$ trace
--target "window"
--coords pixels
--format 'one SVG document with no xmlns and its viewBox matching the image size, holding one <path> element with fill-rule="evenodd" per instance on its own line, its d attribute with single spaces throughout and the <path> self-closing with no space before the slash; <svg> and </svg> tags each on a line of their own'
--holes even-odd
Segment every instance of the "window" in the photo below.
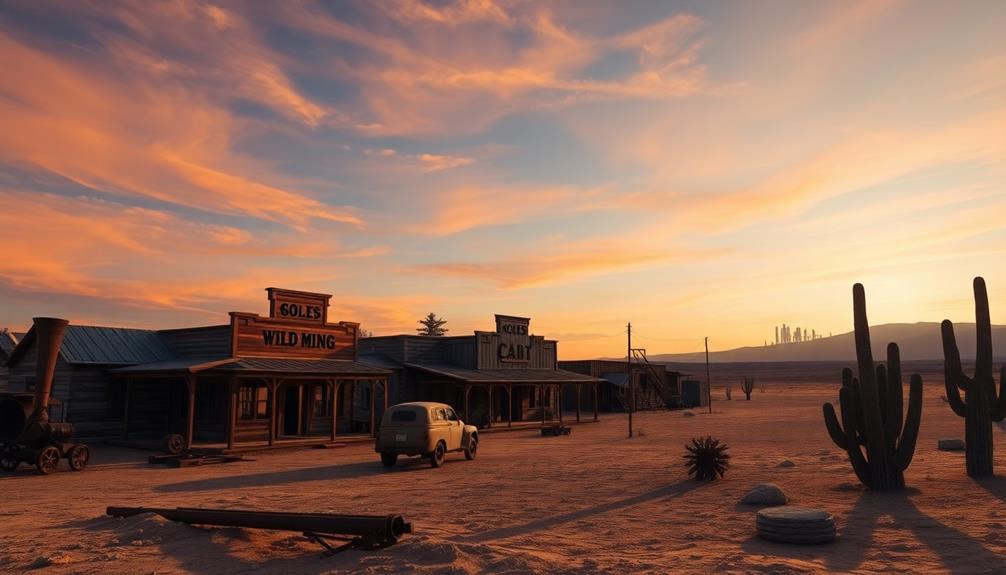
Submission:
<svg viewBox="0 0 1006 575">
<path fill-rule="evenodd" d="M 243 420 L 268 419 L 268 389 L 263 386 L 243 386 L 239 388 L 239 418 Z"/>
<path fill-rule="evenodd" d="M 457 421 L 458 417 L 453 409 L 447 409 L 446 412 L 446 419 L 450 421 Z"/>
<path fill-rule="evenodd" d="M 411 409 L 400 409 L 393 412 L 391 416 L 391 422 L 412 422 L 416 421 L 418 415 L 416 411 Z"/>
<path fill-rule="evenodd" d="M 442 421 L 446 419 L 446 414 L 445 409 L 441 408 L 438 408 L 434 410 L 434 412 L 435 420 L 440 421 Z"/>
</svg>

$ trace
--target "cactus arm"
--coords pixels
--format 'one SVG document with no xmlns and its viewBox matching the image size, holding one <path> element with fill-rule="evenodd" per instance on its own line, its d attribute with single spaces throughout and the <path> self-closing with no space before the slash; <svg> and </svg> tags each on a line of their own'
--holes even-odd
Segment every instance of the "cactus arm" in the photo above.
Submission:
<svg viewBox="0 0 1006 575">
<path fill-rule="evenodd" d="M 999 391 L 995 403 L 993 411 L 993 420 L 997 422 L 1003 421 L 1006 417 L 1006 366 L 1002 366 L 1000 374 L 1000 378 Z"/>
<path fill-rule="evenodd" d="M 905 424 L 896 456 L 897 460 L 896 464 L 904 471 L 911 463 L 915 451 L 921 420 L 923 393 L 923 383 L 920 374 L 913 374 L 910 381 L 909 392 L 908 412 L 905 420 Z"/>
<path fill-rule="evenodd" d="M 945 364 L 945 371 L 948 385 L 952 383 L 962 390 L 967 390 L 967 379 L 962 370 L 959 350 L 957 345 L 952 322 L 948 320 L 944 320 L 941 325 L 942 341 L 944 350 Z"/>
<path fill-rule="evenodd" d="M 894 434 L 900 434 L 904 424 L 903 405 L 903 398 L 904 394 L 900 358 L 900 351 L 898 345 L 892 342 L 887 346 L 887 378 L 888 400 L 887 404 L 889 429 L 895 430 Z"/>
<path fill-rule="evenodd" d="M 827 429 L 832 441 L 840 448 L 847 451 L 854 447 L 850 444 L 849 437 L 846 432 L 842 430 L 841 425 L 838 421 L 833 405 L 829 402 L 823 404 L 823 412 Z"/>
<path fill-rule="evenodd" d="M 977 276 L 974 280 L 974 289 L 976 316 L 976 330 L 977 340 L 975 372 L 974 380 L 981 381 L 992 381 L 994 376 L 993 369 L 993 353 L 991 323 L 987 291 L 983 278 Z"/>
<path fill-rule="evenodd" d="M 956 380 L 951 374 L 951 367 L 949 362 L 945 362 L 945 384 L 947 401 L 955 414 L 960 417 L 966 417 L 966 406 L 964 401 L 961 397 L 959 388 L 955 382 Z"/>
</svg>

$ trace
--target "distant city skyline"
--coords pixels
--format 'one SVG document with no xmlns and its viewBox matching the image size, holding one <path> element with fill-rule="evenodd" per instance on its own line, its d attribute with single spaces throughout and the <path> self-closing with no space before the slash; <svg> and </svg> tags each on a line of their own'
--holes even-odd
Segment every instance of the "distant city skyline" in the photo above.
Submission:
<svg viewBox="0 0 1006 575">
<path fill-rule="evenodd" d="M 82 324 L 166 328 L 227 322 L 227 311 L 263 312 L 264 288 L 274 286 L 333 294 L 330 318 L 357 322 L 377 335 L 411 333 L 430 311 L 447 320 L 451 335 L 491 328 L 495 313 L 531 317 L 531 331 L 558 341 L 562 359 L 624 355 L 626 323 L 632 321 L 634 344 L 661 353 L 701 351 L 705 335 L 714 351 L 764 343 L 766 325 L 810 326 L 819 334 L 851 331 L 851 286 L 865 284 L 871 324 L 974 319 L 971 281 L 978 274 L 988 281 L 994 323 L 1006 324 L 1006 91 L 1006 11 L 1001 2 L 794 2 L 768 9 L 763 3 L 616 3 L 615 2 L 404 1 L 315 3 L 169 2 L 29 2 L 0 4 L 0 238 L 0 326 L 26 330 L 33 315 L 54 315 Z"/>
</svg>

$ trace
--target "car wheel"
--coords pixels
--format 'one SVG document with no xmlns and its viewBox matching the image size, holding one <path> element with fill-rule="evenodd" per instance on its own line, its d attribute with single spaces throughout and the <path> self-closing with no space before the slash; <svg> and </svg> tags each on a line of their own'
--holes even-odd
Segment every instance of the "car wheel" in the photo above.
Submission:
<svg viewBox="0 0 1006 575">
<path fill-rule="evenodd" d="M 466 460 L 471 460 L 475 459 L 477 453 L 478 443 L 477 438 L 473 437 L 469 440 L 469 444 L 464 453 Z"/>
<path fill-rule="evenodd" d="M 393 467 L 397 464 L 398 453 L 381 453 L 381 458 L 382 464 L 386 467 Z"/>
<path fill-rule="evenodd" d="M 433 453 L 430 458 L 432 467 L 437 468 L 441 467 L 444 463 L 446 454 L 446 446 L 443 441 L 442 441 L 437 444 Z"/>
</svg>

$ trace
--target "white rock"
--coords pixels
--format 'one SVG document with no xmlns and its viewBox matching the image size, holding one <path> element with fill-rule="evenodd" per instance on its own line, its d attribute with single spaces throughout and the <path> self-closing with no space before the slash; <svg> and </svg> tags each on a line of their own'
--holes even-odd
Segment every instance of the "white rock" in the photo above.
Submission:
<svg viewBox="0 0 1006 575">
<path fill-rule="evenodd" d="M 758 505 L 786 505 L 789 500 L 788 498 L 779 486 L 773 483 L 762 483 L 754 486 L 741 500 L 741 504 Z"/>
</svg>

